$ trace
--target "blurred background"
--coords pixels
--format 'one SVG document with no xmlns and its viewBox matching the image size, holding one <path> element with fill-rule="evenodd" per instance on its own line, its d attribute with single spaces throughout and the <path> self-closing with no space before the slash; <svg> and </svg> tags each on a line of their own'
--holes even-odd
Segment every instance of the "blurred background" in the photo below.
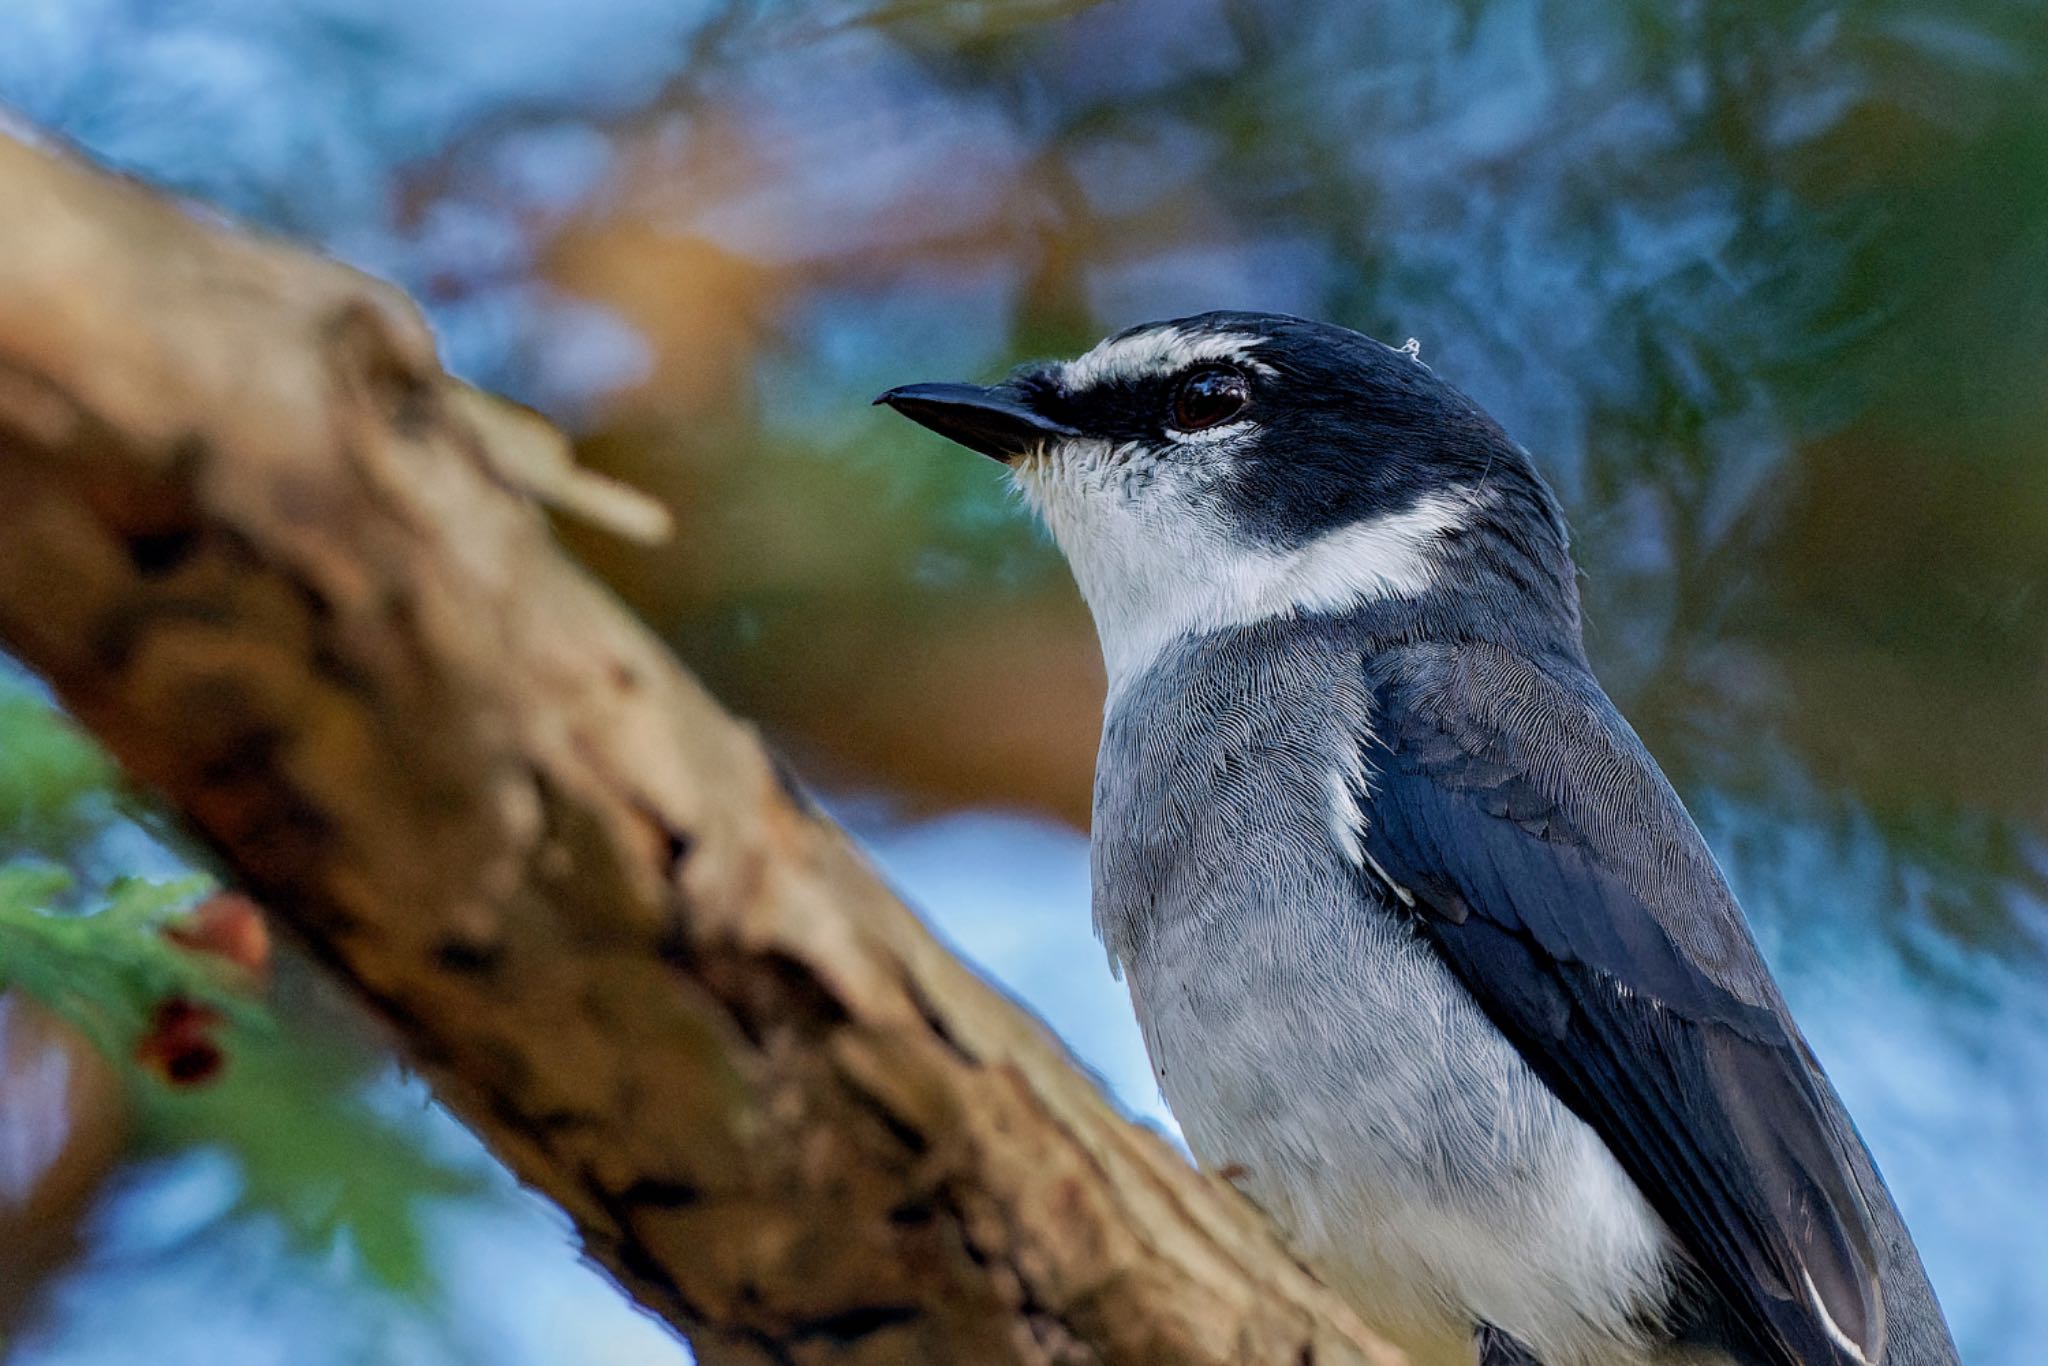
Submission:
<svg viewBox="0 0 2048 1366">
<path fill-rule="evenodd" d="M 834 0 L 6 0 L 0 28 L 0 119 L 49 131 L 212 212 L 314 244 L 411 290 L 432 317 L 452 369 L 540 408 L 575 434 L 584 460 L 661 496 L 682 531 L 652 552 L 565 527 L 565 537 L 736 710 L 756 718 L 948 938 L 1047 1017 L 1133 1114 L 1166 1126 L 1124 1000 L 1087 928 L 1086 807 L 1103 683 L 1088 622 L 1055 555 L 982 462 L 866 405 L 894 382 L 994 375 L 1137 321 L 1226 306 L 1310 313 L 1403 341 L 1500 418 L 1557 483 L 1575 527 L 1596 665 L 1696 812 L 1912 1224 L 1970 1362 L 2036 1363 L 2048 1328 L 2048 198 L 2048 16 L 2021 0 L 1707 3 L 1504 0 Z M 673 1363 L 688 1354 L 576 1260 L 561 1219 L 518 1191 L 290 955 L 228 952 L 268 973 L 264 995 L 166 1020 L 162 1000 L 206 993 L 154 927 L 204 892 L 176 832 L 16 672 L 0 674 L 0 1020 L 0 1360 L 11 1366 L 104 1363 Z"/>
</svg>

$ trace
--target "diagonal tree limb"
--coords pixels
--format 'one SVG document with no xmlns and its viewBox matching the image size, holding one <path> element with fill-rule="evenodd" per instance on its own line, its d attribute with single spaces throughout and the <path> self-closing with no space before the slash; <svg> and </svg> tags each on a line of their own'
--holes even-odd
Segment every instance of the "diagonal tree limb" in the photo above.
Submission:
<svg viewBox="0 0 2048 1366">
<path fill-rule="evenodd" d="M 780 771 L 750 729 L 720 711 L 641 626 L 554 548 L 536 497 L 645 536 L 662 517 L 630 493 L 576 472 L 544 423 L 447 378 L 419 317 L 392 290 L 308 253 L 232 232 L 61 155 L 0 139 L 0 633 L 142 782 L 158 788 L 330 970 L 387 1020 L 440 1096 L 526 1181 L 562 1205 L 594 1258 L 713 1362 L 1389 1362 L 1395 1357 L 1288 1256 L 1248 1204 L 1115 1115 L 1040 1026 L 949 956 Z"/>
</svg>

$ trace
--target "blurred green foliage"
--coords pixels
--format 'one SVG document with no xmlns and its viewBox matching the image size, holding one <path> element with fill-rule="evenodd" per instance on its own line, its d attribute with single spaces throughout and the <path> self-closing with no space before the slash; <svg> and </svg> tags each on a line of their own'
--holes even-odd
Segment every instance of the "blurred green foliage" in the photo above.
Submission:
<svg viewBox="0 0 2048 1366">
<path fill-rule="evenodd" d="M 48 706 L 22 687 L 9 687 L 0 680 L 0 736 L 6 737 L 5 760 L 0 763 L 0 837 L 13 857 L 29 852 L 70 850 L 95 833 L 106 816 L 92 808 L 114 786 L 113 770 L 101 751 L 74 728 L 57 721 Z"/>
<path fill-rule="evenodd" d="M 173 1089 L 153 1077 L 138 1081 L 139 1151 L 161 1155 L 203 1145 L 226 1148 L 240 1167 L 241 1185 L 235 1214 L 276 1217 L 312 1267 L 333 1266 L 332 1252 L 343 1248 L 372 1284 L 419 1301 L 430 1300 L 437 1287 L 434 1266 L 426 1254 L 421 1218 L 427 1201 L 481 1197 L 490 1189 L 484 1171 L 473 1165 L 455 1166 L 422 1142 L 418 1131 L 367 1105 L 364 1093 L 382 1070 L 384 1061 L 358 1041 L 315 1033 L 309 1020 L 271 1017 L 224 1034 L 228 1065 L 219 1079 L 205 1086 Z"/>
<path fill-rule="evenodd" d="M 286 964 L 283 987 L 264 995 L 231 964 L 178 946 L 162 932 L 214 885 L 209 877 L 189 873 L 157 879 L 97 875 L 110 860 L 105 845 L 136 801 L 119 790 L 117 771 L 99 748 L 21 681 L 0 679 L 0 989 L 20 989 L 78 1030 L 121 1072 L 131 1101 L 134 1156 L 159 1159 L 197 1148 L 221 1148 L 238 1164 L 239 1196 L 229 1217 L 272 1217 L 308 1259 L 305 1270 L 334 1267 L 338 1247 L 373 1285 L 416 1299 L 431 1297 L 436 1282 L 423 1248 L 421 1215 L 428 1200 L 479 1196 L 487 1187 L 480 1169 L 452 1164 L 421 1144 L 416 1131 L 367 1104 L 366 1093 L 388 1065 L 355 1023 Z M 212 1034 L 226 1060 L 220 1073 L 198 1084 L 175 1086 L 136 1056 L 155 1012 L 171 1000 L 218 1013 Z"/>
<path fill-rule="evenodd" d="M 111 1059 L 127 1059 L 145 1033 L 151 1012 L 162 1002 L 179 998 L 218 1011 L 244 1035 L 261 1027 L 262 1013 L 235 988 L 223 965 L 177 947 L 160 932 L 173 915 L 190 907 L 209 882 L 199 877 L 163 882 L 123 878 L 110 887 L 103 902 L 85 914 L 52 909 L 72 883 L 63 869 L 17 860 L 0 867 L 0 988 L 19 988 L 64 1019 Z"/>
</svg>

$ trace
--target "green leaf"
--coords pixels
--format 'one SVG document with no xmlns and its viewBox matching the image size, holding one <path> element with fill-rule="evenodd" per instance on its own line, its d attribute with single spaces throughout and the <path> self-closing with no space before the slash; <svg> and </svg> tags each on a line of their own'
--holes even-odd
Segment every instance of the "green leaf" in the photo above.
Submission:
<svg viewBox="0 0 2048 1366">
<path fill-rule="evenodd" d="M 428 1151 L 408 1126 L 376 1112 L 363 1097 L 384 1058 L 348 1029 L 274 1014 L 226 962 L 182 949 L 163 935 L 164 924 L 214 888 L 201 875 L 157 881 L 122 877 L 100 886 L 92 871 L 91 844 L 122 819 L 154 820 L 145 804 L 126 810 L 117 770 L 105 754 L 55 707 L 19 681 L 0 675 L 0 853 L 13 855 L 0 864 L 0 989 L 18 988 L 70 1023 L 123 1071 L 137 1118 L 137 1144 L 146 1152 L 169 1153 L 201 1147 L 222 1147 L 236 1159 L 244 1179 L 237 1215 L 278 1219 L 295 1246 L 324 1260 L 337 1246 L 348 1248 L 362 1274 L 383 1289 L 424 1300 L 436 1289 L 419 1222 L 423 1201 L 479 1195 L 487 1186 L 485 1172 L 449 1164 Z M 203 1085 L 175 1087 L 135 1060 L 156 1008 L 175 997 L 208 1007 L 222 1016 L 215 1036 L 227 1063 L 220 1074 Z"/>
<path fill-rule="evenodd" d="M 27 860 L 0 866 L 0 988 L 18 987 L 74 1026 L 112 1059 L 125 1060 L 147 1025 L 150 1012 L 163 1000 L 180 996 L 210 1006 L 228 1017 L 253 1021 L 261 1018 L 223 963 L 181 950 L 159 932 L 163 922 L 210 890 L 211 880 L 195 876 L 160 883 L 126 878 L 111 885 L 105 907 L 92 914 L 54 913 L 48 909 L 72 881 L 65 871 Z"/>
<path fill-rule="evenodd" d="M 55 858 L 95 833 L 107 820 L 107 797 L 118 784 L 118 773 L 104 752 L 51 705 L 19 685 L 0 678 L 0 840 L 14 851 L 42 853 Z"/>
<path fill-rule="evenodd" d="M 437 1290 L 421 1232 L 421 1206 L 429 1200 L 476 1196 L 488 1189 L 484 1172 L 452 1166 L 428 1151 L 410 1128 L 377 1112 L 364 1100 L 365 1085 L 380 1059 L 359 1044 L 289 1023 L 258 1031 L 232 1025 L 221 1035 L 228 1065 L 216 1081 L 194 1088 L 171 1088 L 151 1077 L 138 1077 L 140 1132 L 145 1147 L 163 1152 L 217 1144 L 234 1153 L 245 1181 L 236 1212 L 277 1217 L 295 1246 L 317 1257 L 346 1246 L 370 1281 L 413 1299 L 427 1299 Z"/>
</svg>

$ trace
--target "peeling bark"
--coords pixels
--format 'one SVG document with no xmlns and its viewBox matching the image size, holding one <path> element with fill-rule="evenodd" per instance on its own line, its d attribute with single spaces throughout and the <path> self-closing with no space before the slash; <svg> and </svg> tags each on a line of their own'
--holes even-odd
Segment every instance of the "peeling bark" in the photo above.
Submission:
<svg viewBox="0 0 2048 1366">
<path fill-rule="evenodd" d="M 321 962 L 388 1022 L 435 1090 L 522 1178 L 560 1204 L 597 1260 L 641 1303 L 689 1335 L 705 1362 L 1385 1362 L 1395 1358 L 1280 1247 L 1254 1209 L 1114 1113 L 1041 1027 L 946 953 L 779 769 L 749 728 L 720 711 L 645 629 L 554 548 L 539 500 L 636 535 L 659 534 L 660 511 L 575 467 L 544 422 L 447 378 L 416 311 L 390 289 L 308 253 L 230 231 L 64 156 L 0 142 L 0 640 L 35 667 L 140 781 L 160 790 Z"/>
</svg>

